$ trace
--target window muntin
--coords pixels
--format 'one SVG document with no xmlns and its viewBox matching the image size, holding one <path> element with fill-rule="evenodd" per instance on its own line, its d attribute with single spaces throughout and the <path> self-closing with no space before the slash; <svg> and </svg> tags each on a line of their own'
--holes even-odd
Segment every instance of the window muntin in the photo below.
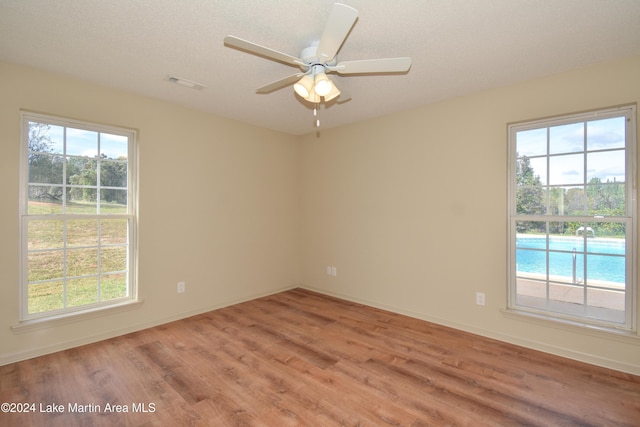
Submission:
<svg viewBox="0 0 640 427">
<path fill-rule="evenodd" d="M 630 330 L 635 328 L 635 244 L 636 208 L 632 174 L 635 169 L 635 106 L 513 125 L 509 126 L 510 172 L 509 293 L 509 308 L 552 317 Z"/>
<path fill-rule="evenodd" d="M 25 320 L 115 304 L 135 298 L 134 263 L 135 210 L 133 157 L 135 140 L 135 132 L 129 130 L 64 120 L 39 114 L 23 113 L 23 150 L 24 150 L 21 211 L 22 242 L 21 275 L 21 318 Z"/>
</svg>

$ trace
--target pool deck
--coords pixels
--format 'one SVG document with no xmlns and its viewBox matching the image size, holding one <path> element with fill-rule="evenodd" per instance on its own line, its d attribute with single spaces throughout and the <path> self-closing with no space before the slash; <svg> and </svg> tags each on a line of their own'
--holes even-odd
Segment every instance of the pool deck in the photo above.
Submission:
<svg viewBox="0 0 640 427">
<path fill-rule="evenodd" d="M 557 306 L 559 311 L 580 313 L 584 307 L 584 287 L 569 284 L 549 283 L 549 299 L 547 303 L 547 284 L 543 281 L 519 277 L 517 281 L 517 298 L 520 304 L 531 308 L 548 309 L 548 305 Z M 618 290 L 609 289 L 587 288 L 588 305 L 587 310 L 602 320 L 620 321 L 624 318 L 625 304 L 625 293 Z"/>
</svg>

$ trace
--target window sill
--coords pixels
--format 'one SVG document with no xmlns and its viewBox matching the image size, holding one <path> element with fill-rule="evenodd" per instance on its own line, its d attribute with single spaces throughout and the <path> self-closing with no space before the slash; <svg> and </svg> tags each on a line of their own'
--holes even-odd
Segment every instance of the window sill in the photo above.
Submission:
<svg viewBox="0 0 640 427">
<path fill-rule="evenodd" d="M 117 304 L 80 311 L 69 313 L 60 314 L 55 316 L 21 321 L 17 324 L 11 326 L 12 331 L 16 334 L 26 333 L 31 331 L 40 330 L 56 326 L 68 324 L 100 317 L 134 309 L 139 307 L 143 302 L 143 300 L 131 300 Z"/>
<path fill-rule="evenodd" d="M 516 309 L 502 309 L 501 312 L 506 316 L 515 319 L 522 320 L 542 326 L 555 328 L 600 338 L 610 339 L 629 344 L 640 345 L 640 336 L 636 331 L 611 328 L 587 323 L 558 318 L 554 318 L 544 315 Z"/>
</svg>

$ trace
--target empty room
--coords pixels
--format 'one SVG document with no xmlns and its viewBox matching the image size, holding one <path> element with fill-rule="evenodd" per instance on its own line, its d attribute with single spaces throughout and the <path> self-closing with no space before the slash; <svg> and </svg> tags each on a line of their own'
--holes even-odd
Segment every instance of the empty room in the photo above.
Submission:
<svg viewBox="0 0 640 427">
<path fill-rule="evenodd" d="M 640 3 L 634 0 L 463 0 L 393 1 L 214 0 L 96 1 L 0 0 L 0 277 L 0 426 L 220 426 L 349 425 L 634 426 L 640 421 L 640 290 L 638 284 L 638 104 L 640 97 Z"/>
</svg>

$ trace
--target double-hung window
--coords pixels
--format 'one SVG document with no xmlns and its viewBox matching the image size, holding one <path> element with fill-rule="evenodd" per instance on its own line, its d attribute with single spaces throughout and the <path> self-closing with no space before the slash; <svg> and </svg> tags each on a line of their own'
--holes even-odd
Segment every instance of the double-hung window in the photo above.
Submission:
<svg viewBox="0 0 640 427">
<path fill-rule="evenodd" d="M 635 176 L 636 172 L 635 105 L 509 125 L 509 308 L 548 317 L 609 328 L 634 330 L 636 321 L 636 271 L 637 245 Z"/>
<path fill-rule="evenodd" d="M 136 298 L 134 274 L 135 258 L 135 131 L 24 112 L 22 116 L 22 149 L 20 213 L 21 225 L 21 319 L 26 320 L 95 309 L 126 302 Z"/>
</svg>

